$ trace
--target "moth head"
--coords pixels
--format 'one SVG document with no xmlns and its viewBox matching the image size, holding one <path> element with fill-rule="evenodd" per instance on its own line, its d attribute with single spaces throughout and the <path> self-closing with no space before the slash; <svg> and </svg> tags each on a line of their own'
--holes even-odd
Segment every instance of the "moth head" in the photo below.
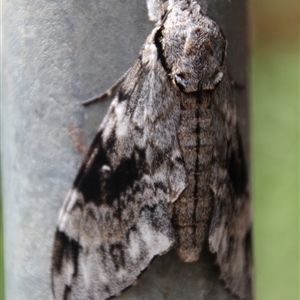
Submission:
<svg viewBox="0 0 300 300">
<path fill-rule="evenodd" d="M 174 5 L 161 28 L 161 40 L 164 56 L 168 70 L 169 75 L 175 87 L 186 93 L 194 92 L 202 90 L 213 90 L 221 80 L 225 71 L 226 41 L 225 37 L 218 25 L 208 17 L 204 13 L 200 5 L 197 1 L 192 1 L 192 5 L 185 2 L 185 7 Z"/>
</svg>

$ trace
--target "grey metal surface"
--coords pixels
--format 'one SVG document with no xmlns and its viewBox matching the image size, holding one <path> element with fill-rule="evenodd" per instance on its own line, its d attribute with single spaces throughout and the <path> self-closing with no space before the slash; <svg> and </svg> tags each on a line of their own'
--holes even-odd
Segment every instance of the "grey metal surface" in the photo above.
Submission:
<svg viewBox="0 0 300 300">
<path fill-rule="evenodd" d="M 46 1 L 30 0 L 3 0 L 3 58 L 2 163 L 5 263 L 6 300 L 51 299 L 50 278 L 50 261 L 53 238 L 58 212 L 70 187 L 82 158 L 108 107 L 110 100 L 85 108 L 80 105 L 81 101 L 96 95 L 105 90 L 124 73 L 138 55 L 140 47 L 153 27 L 152 23 L 148 22 L 145 1 L 137 0 Z M 144 273 L 136 286 L 126 291 L 119 299 L 182 299 L 221 300 L 234 299 L 225 290 L 218 279 L 218 270 L 213 264 L 213 257 L 207 253 L 202 254 L 200 261 L 192 264 L 184 264 L 172 252 L 155 260 L 149 269 Z M 229 41 L 228 56 L 230 73 L 234 80 L 246 88 L 235 91 L 244 139 L 247 135 L 247 47 L 246 0 L 210 0 L 208 13 L 221 25 Z"/>
</svg>

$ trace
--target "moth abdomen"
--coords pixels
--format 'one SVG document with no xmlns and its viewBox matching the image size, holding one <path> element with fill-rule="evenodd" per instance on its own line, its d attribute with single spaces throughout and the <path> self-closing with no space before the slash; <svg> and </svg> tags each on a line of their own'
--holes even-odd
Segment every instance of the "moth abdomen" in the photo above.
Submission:
<svg viewBox="0 0 300 300">
<path fill-rule="evenodd" d="M 202 92 L 201 99 L 199 94 L 187 94 L 181 103 L 180 122 L 178 137 L 181 149 L 183 154 L 185 167 L 188 174 L 188 185 L 179 198 L 172 206 L 171 211 L 171 216 L 172 222 L 176 227 L 176 248 L 179 255 L 183 260 L 188 262 L 198 260 L 204 242 L 208 234 L 209 222 L 211 216 L 212 204 L 213 199 L 210 185 L 211 164 L 213 149 L 213 142 L 211 126 L 212 126 L 212 117 L 209 106 L 209 101 L 213 100 L 207 97 L 205 99 Z"/>
</svg>

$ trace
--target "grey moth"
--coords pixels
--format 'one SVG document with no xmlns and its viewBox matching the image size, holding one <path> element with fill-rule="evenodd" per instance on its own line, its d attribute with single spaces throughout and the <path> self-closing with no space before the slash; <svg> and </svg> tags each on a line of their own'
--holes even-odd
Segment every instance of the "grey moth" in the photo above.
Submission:
<svg viewBox="0 0 300 300">
<path fill-rule="evenodd" d="M 54 299 L 107 299 L 117 295 L 133 284 L 141 273 L 155 257 L 175 249 L 182 261 L 191 262 L 198 260 L 204 243 L 208 244 L 210 252 L 214 253 L 220 270 L 220 277 L 230 291 L 240 299 L 251 300 L 250 206 L 247 174 L 242 144 L 237 122 L 236 110 L 230 81 L 226 68 L 226 38 L 218 25 L 207 16 L 207 3 L 201 0 L 175 0 L 167 2 L 156 0 L 147 0 L 149 18 L 157 23 L 146 40 L 136 61 L 115 86 L 117 93 L 82 164 L 60 212 L 54 243 L 52 261 L 52 286 Z"/>
</svg>

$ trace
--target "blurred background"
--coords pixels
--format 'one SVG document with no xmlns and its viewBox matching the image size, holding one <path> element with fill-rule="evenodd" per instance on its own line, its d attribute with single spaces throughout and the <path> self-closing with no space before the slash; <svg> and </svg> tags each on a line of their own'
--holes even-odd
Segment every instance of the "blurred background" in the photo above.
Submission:
<svg viewBox="0 0 300 300">
<path fill-rule="evenodd" d="M 250 27 L 252 31 L 251 71 L 252 89 L 250 112 L 251 116 L 252 186 L 254 225 L 255 293 L 257 300 L 293 300 L 300 299 L 299 294 L 299 1 L 295 0 L 277 1 L 266 0 L 262 1 L 252 0 L 250 4 Z"/>
<path fill-rule="evenodd" d="M 251 42 L 251 81 L 252 88 L 250 112 L 251 116 L 252 189 L 254 224 L 254 240 L 255 278 L 254 287 L 256 300 L 299 300 L 299 1 L 295 0 L 276 1 L 268 0 L 251 0 L 249 4 L 249 26 Z M 3 270 L 1 205 L 0 208 L 0 300 L 3 300 Z"/>
</svg>

